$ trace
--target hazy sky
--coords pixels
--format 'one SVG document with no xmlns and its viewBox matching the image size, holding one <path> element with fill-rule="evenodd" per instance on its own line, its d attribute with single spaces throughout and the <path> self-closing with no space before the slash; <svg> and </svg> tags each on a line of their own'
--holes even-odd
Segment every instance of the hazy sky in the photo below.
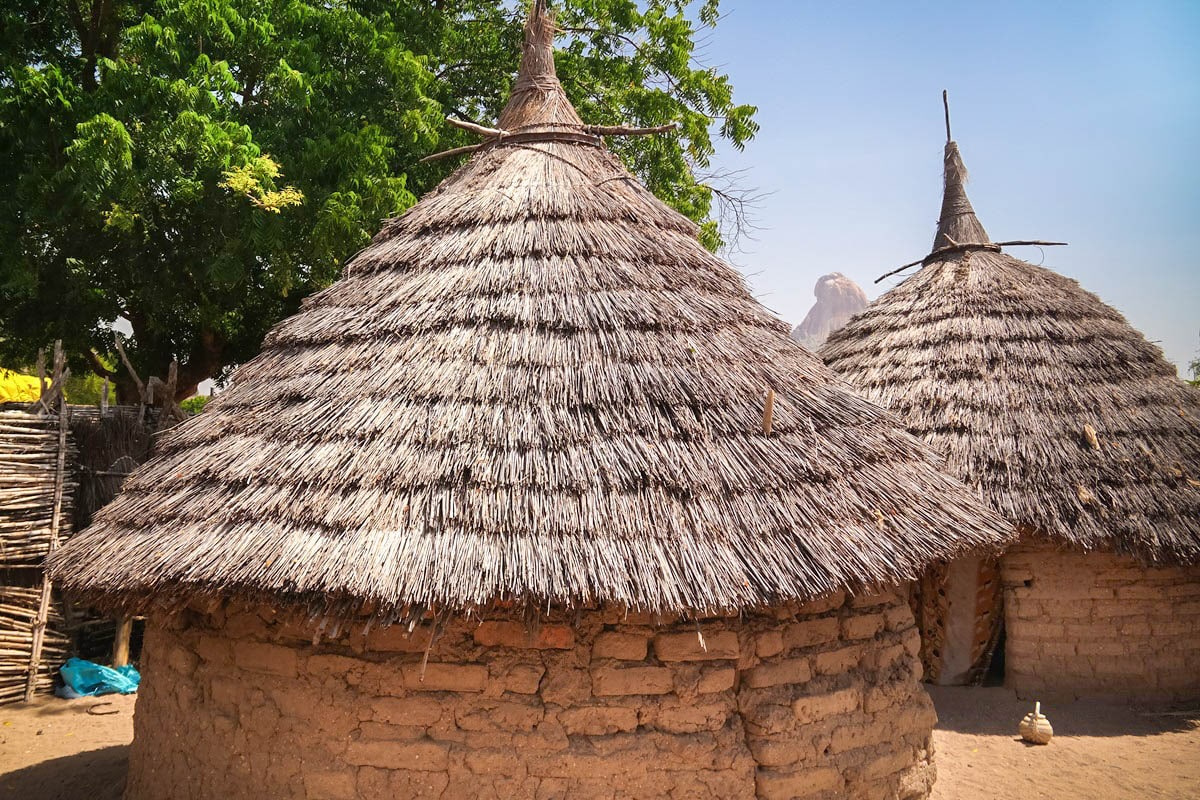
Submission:
<svg viewBox="0 0 1200 800">
<path fill-rule="evenodd" d="M 1037 239 L 1068 241 L 1066 248 L 1013 248 L 1012 253 L 1068 275 L 1118 309 L 1181 367 L 1200 350 L 1200 2 L 825 2 L 769 0 L 722 0 L 725 17 L 709 38 L 702 58 L 731 75 L 739 101 L 758 105 L 762 131 L 744 153 L 722 152 L 719 167 L 748 170 L 742 182 L 770 193 L 757 213 L 761 229 L 733 259 L 749 276 L 752 288 L 764 303 L 795 325 L 813 304 L 812 287 L 821 274 L 839 270 L 857 281 L 872 298 L 898 280 L 872 285 L 874 277 L 929 252 L 938 214 L 944 129 L 940 92 L 950 90 L 953 131 L 971 175 L 968 193 L 992 240 Z"/>
</svg>

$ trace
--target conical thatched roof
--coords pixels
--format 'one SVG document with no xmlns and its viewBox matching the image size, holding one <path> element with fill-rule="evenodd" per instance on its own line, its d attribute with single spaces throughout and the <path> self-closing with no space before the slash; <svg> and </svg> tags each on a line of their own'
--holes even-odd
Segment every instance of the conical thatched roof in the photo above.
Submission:
<svg viewBox="0 0 1200 800">
<path fill-rule="evenodd" d="M 231 388 L 161 442 L 156 457 L 127 481 L 125 492 L 55 558 L 52 574 L 63 586 L 104 602 L 181 601 L 199 594 L 253 594 L 345 613 L 366 609 L 390 618 L 429 607 L 464 608 L 501 599 L 540 604 L 609 601 L 662 612 L 731 609 L 914 576 L 931 560 L 1003 544 L 1012 528 L 931 463 L 937 459 L 881 410 L 854 395 L 749 295 L 738 273 L 700 246 L 697 228 L 644 189 L 580 122 L 554 76 L 551 21 L 538 8 L 531 19 L 520 78 L 498 125 L 506 131 L 406 214 L 390 222 L 338 281 L 269 333 L 262 353 L 237 371 Z M 763 412 L 773 389 L 773 413 Z"/>
<path fill-rule="evenodd" d="M 953 473 L 981 491 L 997 510 L 1024 530 L 1087 549 L 1102 548 L 1138 556 L 1152 563 L 1200 561 L 1200 393 L 1179 380 L 1158 349 L 1129 325 L 1119 313 L 1069 279 L 1006 254 L 990 242 L 963 189 L 966 175 L 956 143 L 949 141 L 945 151 L 945 196 L 933 253 L 919 270 L 830 337 L 820 352 L 829 365 L 872 399 L 900 414 L 913 432 L 947 456 Z"/>
</svg>

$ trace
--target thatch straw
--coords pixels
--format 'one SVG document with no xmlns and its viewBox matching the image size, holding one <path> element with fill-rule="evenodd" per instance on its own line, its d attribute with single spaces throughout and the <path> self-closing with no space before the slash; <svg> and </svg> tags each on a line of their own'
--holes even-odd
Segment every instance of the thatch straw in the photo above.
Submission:
<svg viewBox="0 0 1200 800">
<path fill-rule="evenodd" d="M 124 492 L 52 561 L 61 585 L 108 605 L 173 607 L 202 595 L 266 595 L 274 602 L 309 603 L 316 614 L 368 613 L 385 620 L 426 608 L 468 608 L 504 599 L 531 604 L 613 602 L 656 611 L 691 612 L 739 608 L 914 577 L 932 560 L 1005 543 L 1012 529 L 933 465 L 934 458 L 890 416 L 849 392 L 816 358 L 789 339 L 787 326 L 752 299 L 737 272 L 701 247 L 695 225 L 661 203 L 585 130 L 554 76 L 551 19 L 532 15 L 520 78 L 497 127 L 540 136 L 517 141 L 493 136 L 470 161 L 403 217 L 391 221 L 337 282 L 271 331 L 260 355 L 237 370 L 230 389 L 158 443 L 156 456 L 127 481 Z M 763 434 L 764 398 L 774 390 L 770 435 Z"/>
<path fill-rule="evenodd" d="M 950 141 L 945 145 L 944 162 L 944 196 L 933 250 L 967 244 L 989 244 L 990 240 L 986 231 L 978 219 L 966 193 L 965 186 L 968 176 L 956 142 Z"/>
<path fill-rule="evenodd" d="M 1074 281 L 992 249 L 963 189 L 965 171 L 955 142 L 946 146 L 945 199 L 934 248 L 973 244 L 928 260 L 922 269 L 876 301 L 828 340 L 820 352 L 829 365 L 869 397 L 899 413 L 912 431 L 947 456 L 952 473 L 980 489 L 996 510 L 1025 529 L 1077 547 L 1113 549 L 1155 563 L 1192 563 L 1200 560 L 1200 393 L 1182 382 L 1160 352 L 1111 308 Z"/>
</svg>

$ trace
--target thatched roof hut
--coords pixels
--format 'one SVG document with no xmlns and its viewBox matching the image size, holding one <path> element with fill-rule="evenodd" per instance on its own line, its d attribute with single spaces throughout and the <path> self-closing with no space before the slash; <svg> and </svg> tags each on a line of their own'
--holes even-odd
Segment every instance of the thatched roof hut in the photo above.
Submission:
<svg viewBox="0 0 1200 800">
<path fill-rule="evenodd" d="M 965 192 L 966 171 L 954 140 L 945 147 L 944 198 L 933 249 L 918 270 L 831 336 L 820 353 L 829 365 L 870 399 L 901 415 L 911 431 L 946 456 L 951 473 L 979 490 L 998 512 L 1018 525 L 1029 541 L 1052 542 L 1060 552 L 1112 554 L 1147 587 L 1169 574 L 1135 568 L 1131 559 L 1148 566 L 1186 568 L 1200 561 L 1200 392 L 1179 380 L 1159 349 L 1128 324 L 1121 314 L 1068 278 L 1005 253 L 989 239 Z M 1086 568 L 1083 574 L 1063 575 L 1064 592 L 1072 582 L 1094 585 L 1095 571 Z M 1116 600 L 1116 585 L 1095 589 L 1093 600 Z M 1025 653 L 1015 661 L 1030 664 Z"/>
<path fill-rule="evenodd" d="M 861 593 L 915 577 L 930 561 L 1003 544 L 1012 529 L 936 468 L 931 453 L 884 411 L 852 394 L 749 294 L 737 272 L 700 246 L 696 226 L 657 200 L 604 147 L 602 132 L 581 122 L 554 75 L 552 22 L 539 1 L 529 21 L 521 72 L 496 130 L 466 164 L 404 216 L 390 221 L 337 282 L 271 331 L 260 355 L 237 370 L 232 387 L 168 435 L 118 499 L 54 558 L 53 574 L 67 589 L 101 603 L 151 610 L 130 795 L 156 798 L 167 788 L 212 797 L 315 782 L 308 796 L 479 796 L 486 772 L 508 775 L 499 796 L 529 796 L 556 785 L 573 796 L 658 796 L 665 780 L 685 794 L 784 796 L 802 782 L 855 796 L 886 783 L 927 791 L 929 701 L 916 686 L 911 613 L 895 592 Z M 230 748 L 250 739 L 267 757 L 240 762 Z M 788 722 L 764 717 L 810 695 Z M 187 752 L 170 731 L 187 720 Z M 807 742 L 839 731 L 836 749 Z"/>
<path fill-rule="evenodd" d="M 788 339 L 786 325 L 751 298 L 739 274 L 700 245 L 696 226 L 649 193 L 582 123 L 555 79 L 550 46 L 536 39 L 527 47 L 520 76 L 498 126 L 505 131 L 405 215 L 388 223 L 337 282 L 269 332 L 261 354 L 243 366 L 203 414 L 163 437 L 155 456 L 54 562 L 59 584 L 98 600 L 177 605 L 201 596 L 247 594 L 351 616 L 367 607 L 384 623 L 412 609 L 476 607 L 501 599 L 536 605 L 606 601 L 664 613 L 729 610 L 909 578 L 930 561 L 1003 541 L 1003 532 L 892 417 L 846 390 L 815 357 Z M 764 434 L 764 404 L 773 392 L 770 432 Z"/>
</svg>

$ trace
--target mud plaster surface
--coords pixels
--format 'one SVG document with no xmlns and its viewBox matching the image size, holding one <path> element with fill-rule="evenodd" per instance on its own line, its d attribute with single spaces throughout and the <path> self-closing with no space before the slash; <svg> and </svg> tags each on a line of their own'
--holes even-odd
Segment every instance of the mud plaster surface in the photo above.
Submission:
<svg viewBox="0 0 1200 800">
<path fill-rule="evenodd" d="M 906 798 L 927 796 L 931 782 L 930 735 L 936 715 L 919 679 L 916 633 L 908 606 L 890 593 L 850 599 L 840 596 L 771 614 L 704 620 L 698 625 L 600 609 L 545 622 L 533 633 L 520 621 L 501 617 L 451 622 L 435 639 L 422 668 L 430 630 L 421 628 L 408 637 L 394 627 L 311 644 L 311 632 L 275 618 L 268 610 L 246 608 L 187 615 L 148 625 L 127 796 L 131 800 L 226 798 L 526 797 L 531 798 Z"/>
<path fill-rule="evenodd" d="M 940 718 L 933 735 L 939 773 L 932 800 L 1028 800 L 1042 797 L 1057 800 L 1124 800 L 1131 797 L 1188 800 L 1200 796 L 1200 727 L 1200 711 L 1189 714 L 1084 701 L 1048 704 L 1046 708 L 1058 733 L 1050 747 L 1027 747 L 1015 739 L 1014 724 L 1029 707 L 1009 690 L 934 687 L 930 691 Z M 32 705 L 0 707 L 0 796 L 36 800 L 121 800 L 133 727 L 134 696 L 101 698 L 118 711 L 111 716 L 92 716 L 85 712 L 99 700 L 64 701 L 40 696 Z"/>
<path fill-rule="evenodd" d="M 1164 702 L 1200 699 L 1200 567 L 1148 568 L 1129 558 L 1103 553 L 1083 553 L 1023 545 L 1002 558 L 1006 624 L 1005 683 L 1023 697 L 1127 699 Z"/>
</svg>

